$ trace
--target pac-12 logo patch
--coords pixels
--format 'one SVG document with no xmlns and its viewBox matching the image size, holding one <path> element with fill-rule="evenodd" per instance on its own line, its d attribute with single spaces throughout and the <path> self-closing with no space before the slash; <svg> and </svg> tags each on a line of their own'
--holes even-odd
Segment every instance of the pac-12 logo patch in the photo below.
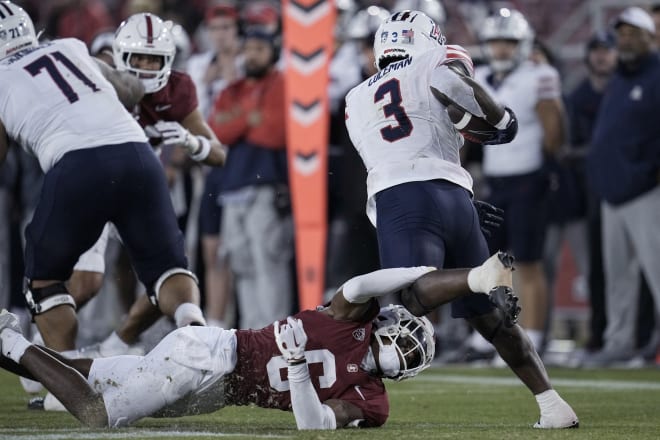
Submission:
<svg viewBox="0 0 660 440">
<path fill-rule="evenodd" d="M 358 366 L 357 364 L 349 363 L 351 364 L 347 364 L 347 371 L 350 373 L 354 373 L 358 372 Z"/>
<path fill-rule="evenodd" d="M 354 339 L 355 339 L 358 341 L 364 341 L 366 332 L 364 328 L 361 328 L 354 330 L 352 334 L 353 334 Z"/>
</svg>

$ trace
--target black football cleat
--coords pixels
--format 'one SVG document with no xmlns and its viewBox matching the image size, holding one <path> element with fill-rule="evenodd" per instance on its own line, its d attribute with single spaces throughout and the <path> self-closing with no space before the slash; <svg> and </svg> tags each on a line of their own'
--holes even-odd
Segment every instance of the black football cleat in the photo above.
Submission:
<svg viewBox="0 0 660 440">
<path fill-rule="evenodd" d="M 518 304 L 518 297 L 513 294 L 513 290 L 509 287 L 505 286 L 500 286 L 492 289 L 488 295 L 491 302 L 500 310 L 505 314 L 504 323 L 506 327 L 511 327 L 516 324 L 521 310 L 521 308 Z"/>
</svg>

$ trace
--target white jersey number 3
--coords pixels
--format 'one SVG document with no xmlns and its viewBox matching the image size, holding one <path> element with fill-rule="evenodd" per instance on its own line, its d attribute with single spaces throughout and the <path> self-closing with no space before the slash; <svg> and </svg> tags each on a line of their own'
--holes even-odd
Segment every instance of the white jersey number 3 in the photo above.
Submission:
<svg viewBox="0 0 660 440">
<path fill-rule="evenodd" d="M 323 375 L 319 376 L 319 382 L 320 388 L 329 388 L 336 382 L 336 377 L 335 356 L 327 349 L 320 349 L 316 350 L 305 351 L 305 356 L 308 365 L 316 363 L 321 363 L 323 367 Z M 267 369 L 270 386 L 280 392 L 284 392 L 289 390 L 289 380 L 282 380 L 282 370 L 286 370 L 288 366 L 287 361 L 281 356 L 273 356 L 267 364 Z"/>
<path fill-rule="evenodd" d="M 402 105 L 402 98 L 399 80 L 394 78 L 378 86 L 374 96 L 374 103 L 379 103 L 388 93 L 390 96 L 390 102 L 382 107 L 386 117 L 394 116 L 398 125 L 388 125 L 380 130 L 382 138 L 389 142 L 394 142 L 409 136 L 413 129 L 412 124 Z"/>
</svg>

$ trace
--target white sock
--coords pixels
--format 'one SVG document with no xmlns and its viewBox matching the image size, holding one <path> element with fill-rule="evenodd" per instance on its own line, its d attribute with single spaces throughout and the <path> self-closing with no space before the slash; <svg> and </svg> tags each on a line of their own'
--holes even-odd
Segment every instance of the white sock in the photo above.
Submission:
<svg viewBox="0 0 660 440">
<path fill-rule="evenodd" d="M 553 388 L 548 390 L 534 396 L 538 404 L 540 409 L 541 415 L 549 414 L 555 406 L 562 404 L 563 400 Z"/>
<path fill-rule="evenodd" d="M 0 333 L 0 338 L 2 341 L 2 354 L 9 358 L 15 362 L 20 364 L 20 360 L 27 348 L 33 345 L 21 334 L 9 329 L 6 329 Z"/>
<path fill-rule="evenodd" d="M 528 337 L 532 343 L 536 351 L 538 351 L 541 347 L 543 340 L 543 333 L 541 330 L 525 329 L 525 331 Z"/>
<path fill-rule="evenodd" d="M 512 277 L 510 269 L 504 267 L 497 254 L 495 254 L 487 259 L 483 264 L 472 269 L 468 273 L 467 280 L 470 290 L 475 293 L 488 293 L 494 288 L 500 286 L 512 286 Z"/>
<path fill-rule="evenodd" d="M 129 344 L 125 343 L 117 334 L 114 330 L 105 340 L 101 342 L 100 347 L 100 351 L 102 352 L 106 351 L 115 352 L 119 351 L 124 352 L 129 349 Z"/>
<path fill-rule="evenodd" d="M 206 326 L 206 322 L 203 316 L 201 309 L 196 305 L 192 303 L 184 303 L 178 306 L 174 314 L 174 319 L 177 327 L 182 327 L 188 325 L 192 323 L 198 323 Z"/>
</svg>

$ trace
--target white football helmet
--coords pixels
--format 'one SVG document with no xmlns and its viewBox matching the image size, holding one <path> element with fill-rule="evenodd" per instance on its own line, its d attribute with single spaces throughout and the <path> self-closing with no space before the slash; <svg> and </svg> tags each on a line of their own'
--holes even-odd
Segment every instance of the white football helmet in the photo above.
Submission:
<svg viewBox="0 0 660 440">
<path fill-rule="evenodd" d="M 380 70 L 387 64 L 389 58 L 407 58 L 435 49 L 444 44 L 446 40 L 439 27 L 432 19 L 422 12 L 411 10 L 404 10 L 393 14 L 380 26 L 376 32 L 374 43 L 374 51 L 376 67 Z"/>
<path fill-rule="evenodd" d="M 25 10 L 9 1 L 0 1 L 0 59 L 3 59 L 20 50 L 38 45 L 38 41 L 33 22 Z"/>
<path fill-rule="evenodd" d="M 157 16 L 150 13 L 139 13 L 131 16 L 122 23 L 116 31 L 113 47 L 113 55 L 116 68 L 121 71 L 127 71 L 139 77 L 144 85 L 146 93 L 155 93 L 166 85 L 170 75 L 176 51 L 175 41 L 171 31 L 173 26 L 172 21 L 164 21 Z M 134 54 L 141 54 L 162 56 L 163 61 L 160 69 L 156 71 L 141 69 L 131 66 L 130 58 Z"/>
<path fill-rule="evenodd" d="M 398 381 L 415 376 L 420 372 L 429 367 L 435 355 L 435 345 L 434 330 L 430 321 L 424 317 L 416 317 L 401 305 L 390 305 L 381 309 L 374 323 L 374 335 L 381 348 L 387 345 L 393 345 L 401 361 L 401 367 L 397 376 L 390 378 Z"/>
<path fill-rule="evenodd" d="M 482 45 L 482 49 L 493 70 L 500 72 L 510 71 L 529 58 L 533 46 L 534 36 L 534 32 L 522 13 L 516 10 L 512 10 L 505 8 L 501 8 L 498 13 L 485 19 L 481 27 L 479 34 L 479 38 Z M 495 60 L 487 43 L 493 40 L 509 40 L 518 42 L 515 56 L 510 60 Z"/>
</svg>

